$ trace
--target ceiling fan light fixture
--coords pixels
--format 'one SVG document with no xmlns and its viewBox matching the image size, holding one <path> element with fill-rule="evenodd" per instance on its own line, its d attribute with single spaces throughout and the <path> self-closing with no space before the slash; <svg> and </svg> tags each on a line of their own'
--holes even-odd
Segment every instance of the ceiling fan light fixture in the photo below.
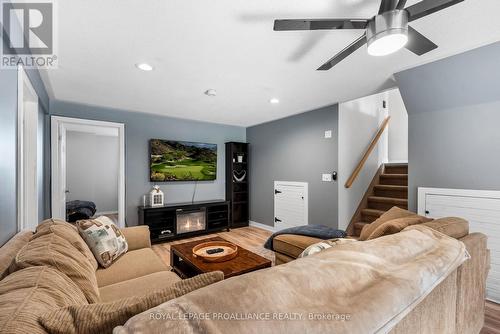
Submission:
<svg viewBox="0 0 500 334">
<path fill-rule="evenodd" d="M 403 48 L 408 43 L 408 13 L 404 10 L 393 10 L 377 16 L 368 24 L 367 35 L 368 53 L 373 56 L 383 56 L 391 54 Z"/>
<path fill-rule="evenodd" d="M 407 44 L 408 40 L 408 35 L 403 32 L 397 32 L 386 35 L 373 40 L 368 45 L 368 53 L 372 56 L 385 56 L 396 52 L 401 49 Z"/>
</svg>

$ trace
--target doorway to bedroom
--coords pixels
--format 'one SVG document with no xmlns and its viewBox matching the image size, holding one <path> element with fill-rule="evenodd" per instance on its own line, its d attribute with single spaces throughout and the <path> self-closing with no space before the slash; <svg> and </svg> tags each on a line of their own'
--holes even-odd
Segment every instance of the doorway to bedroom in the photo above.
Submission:
<svg viewBox="0 0 500 334">
<path fill-rule="evenodd" d="M 108 216 L 120 227 L 125 227 L 124 160 L 124 125 L 120 123 L 105 122 L 53 116 L 51 120 L 52 132 L 52 205 L 53 216 L 64 219 L 69 222 L 101 216 Z"/>
</svg>

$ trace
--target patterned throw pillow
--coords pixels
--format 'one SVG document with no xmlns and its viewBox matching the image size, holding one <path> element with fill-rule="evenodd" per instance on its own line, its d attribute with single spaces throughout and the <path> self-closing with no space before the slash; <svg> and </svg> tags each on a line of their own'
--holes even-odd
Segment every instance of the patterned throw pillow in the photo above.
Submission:
<svg viewBox="0 0 500 334">
<path fill-rule="evenodd" d="M 95 219 L 85 220 L 81 220 L 76 223 L 80 234 L 90 248 L 96 259 L 102 267 L 107 268 L 120 256 L 127 252 L 128 246 L 126 239 L 117 226 L 108 217 L 102 216 Z"/>
<path fill-rule="evenodd" d="M 358 240 L 352 239 L 337 238 L 335 239 L 325 240 L 311 245 L 304 250 L 299 256 L 299 258 L 300 258 L 312 255 L 337 245 L 353 242 Z"/>
</svg>

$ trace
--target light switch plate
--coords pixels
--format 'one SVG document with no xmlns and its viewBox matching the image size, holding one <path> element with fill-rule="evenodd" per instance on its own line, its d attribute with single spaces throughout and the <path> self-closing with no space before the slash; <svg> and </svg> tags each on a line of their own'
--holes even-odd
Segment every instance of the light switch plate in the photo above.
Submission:
<svg viewBox="0 0 500 334">
<path fill-rule="evenodd" d="M 322 181 L 327 182 L 332 182 L 332 175 L 330 174 L 322 174 Z"/>
<path fill-rule="evenodd" d="M 327 139 L 332 138 L 332 131 L 330 130 L 326 130 L 328 131 L 325 131 L 324 137 Z"/>
</svg>

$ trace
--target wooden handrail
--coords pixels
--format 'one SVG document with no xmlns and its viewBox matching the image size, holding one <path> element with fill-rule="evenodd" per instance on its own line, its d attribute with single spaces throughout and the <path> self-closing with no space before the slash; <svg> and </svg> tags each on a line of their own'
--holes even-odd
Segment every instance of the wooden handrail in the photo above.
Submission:
<svg viewBox="0 0 500 334">
<path fill-rule="evenodd" d="M 391 117 L 387 116 L 384 120 L 370 144 L 368 148 L 362 158 L 345 184 L 345 188 L 350 188 L 358 176 L 371 153 L 376 146 L 381 136 L 388 125 L 389 121 Z"/>
</svg>

